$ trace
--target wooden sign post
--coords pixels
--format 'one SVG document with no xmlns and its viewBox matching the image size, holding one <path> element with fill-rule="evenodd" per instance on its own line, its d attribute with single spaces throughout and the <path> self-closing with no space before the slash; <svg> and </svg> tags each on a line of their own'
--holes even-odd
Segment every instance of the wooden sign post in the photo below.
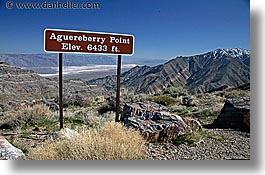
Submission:
<svg viewBox="0 0 265 175">
<path fill-rule="evenodd" d="M 118 55 L 117 71 L 117 83 L 116 98 L 116 113 L 115 120 L 117 123 L 120 119 L 119 117 L 120 109 L 120 83 L 121 67 L 121 55 Z"/>
<path fill-rule="evenodd" d="M 60 129 L 64 128 L 63 127 L 63 86 L 62 59 L 63 53 L 93 54 L 118 55 L 117 74 L 117 80 L 116 103 L 116 114 L 115 121 L 119 121 L 120 97 L 120 85 L 121 63 L 121 55 L 133 55 L 134 49 L 134 35 L 123 34 L 107 33 L 100 32 L 80 31 L 72 30 L 50 29 L 44 29 L 44 51 L 54 53 L 59 53 L 59 95 L 60 117 Z"/>
<path fill-rule="evenodd" d="M 62 55 L 64 54 L 60 53 L 59 54 L 59 115 L 60 125 L 60 129 L 64 128 L 63 127 L 63 81 L 62 66 Z"/>
</svg>

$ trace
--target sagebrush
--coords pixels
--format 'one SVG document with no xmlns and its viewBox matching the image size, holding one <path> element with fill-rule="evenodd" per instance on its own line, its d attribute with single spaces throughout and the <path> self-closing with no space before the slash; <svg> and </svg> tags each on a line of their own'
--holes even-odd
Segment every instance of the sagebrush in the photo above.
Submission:
<svg viewBox="0 0 265 175">
<path fill-rule="evenodd" d="M 3 127 L 7 127 L 4 129 L 11 129 L 22 128 L 28 126 L 32 126 L 42 122 L 46 120 L 50 120 L 54 119 L 54 115 L 52 111 L 46 105 L 42 104 L 36 104 L 32 106 L 26 106 L 28 105 L 18 107 L 10 113 L 5 116 L 4 118 Z"/>
<path fill-rule="evenodd" d="M 176 99 L 170 96 L 163 95 L 159 95 L 159 96 L 150 97 L 147 99 L 153 102 L 166 106 L 173 105 L 177 103 Z"/>
</svg>

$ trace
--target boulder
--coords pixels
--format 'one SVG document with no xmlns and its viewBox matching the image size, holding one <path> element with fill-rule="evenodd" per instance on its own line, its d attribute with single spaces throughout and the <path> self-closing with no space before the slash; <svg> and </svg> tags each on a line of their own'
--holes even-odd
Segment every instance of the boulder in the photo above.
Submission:
<svg viewBox="0 0 265 175">
<path fill-rule="evenodd" d="M 59 131 L 57 131 L 49 135 L 49 139 L 52 140 L 58 140 L 67 139 L 71 139 L 78 135 L 79 134 L 75 131 L 71 129 L 67 128 L 64 128 Z"/>
<path fill-rule="evenodd" d="M 244 131 L 250 131 L 250 97 L 240 97 L 238 98 L 226 99 L 224 106 L 222 109 L 220 114 L 214 122 L 214 126 L 220 128 L 230 128 L 239 130 Z"/>
<path fill-rule="evenodd" d="M 24 153 L 19 149 L 15 147 L 7 141 L 4 137 L 0 136 L 0 160 L 23 160 L 25 157 Z"/>
<path fill-rule="evenodd" d="M 177 115 L 168 112 L 164 106 L 154 103 L 143 103 L 139 102 L 137 103 L 129 104 L 125 104 L 123 111 L 121 115 L 121 120 L 126 126 L 134 128 L 137 130 L 139 130 L 146 139 L 151 142 L 170 142 L 178 136 L 184 134 L 187 130 L 192 129 L 189 125 L 187 125 L 181 117 Z M 187 122 L 193 124 L 198 122 Z"/>
<path fill-rule="evenodd" d="M 191 96 L 183 96 L 182 99 L 182 105 L 189 106 L 194 106 L 194 105 L 193 102 L 192 104 L 193 100 Z"/>
</svg>

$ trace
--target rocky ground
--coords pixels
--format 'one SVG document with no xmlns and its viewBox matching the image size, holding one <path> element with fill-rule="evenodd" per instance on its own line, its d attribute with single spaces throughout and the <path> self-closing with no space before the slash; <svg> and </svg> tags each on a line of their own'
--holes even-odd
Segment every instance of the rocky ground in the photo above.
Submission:
<svg viewBox="0 0 265 175">
<path fill-rule="evenodd" d="M 228 129 L 207 129 L 208 132 L 211 132 L 225 137 L 225 140 L 220 141 L 215 139 L 206 138 L 199 143 L 191 145 L 185 143 L 177 146 L 172 143 L 148 143 L 146 149 L 146 155 L 148 160 L 243 160 L 250 160 L 250 133 L 246 132 L 237 131 Z M 35 147 L 43 142 L 47 139 L 47 135 L 42 133 L 41 131 L 36 131 L 26 137 L 18 139 L 20 140 L 20 146 L 24 147 Z M 15 137 L 15 133 L 11 134 L 9 133 L 4 136 L 10 141 L 12 140 L 12 136 Z M 22 145 L 23 142 L 26 145 Z"/>
<path fill-rule="evenodd" d="M 146 152 L 146 158 L 152 160 L 239 160 L 250 160 L 250 132 L 237 131 L 232 129 L 206 129 L 205 127 L 206 132 L 214 134 L 218 136 L 223 136 L 225 139 L 213 139 L 210 137 L 205 137 L 196 144 L 189 144 L 185 143 L 178 145 L 171 143 L 160 143 L 160 141 L 156 141 L 155 143 L 147 143 Z M 60 129 L 57 120 L 52 120 L 47 123 L 42 123 L 27 127 L 23 129 L 11 130 L 0 129 L 0 135 L 4 136 L 10 143 L 20 149 L 27 154 L 29 148 L 37 147 L 47 140 L 47 137 L 52 131 Z M 93 125 L 85 125 L 91 123 L 97 123 L 103 119 L 110 120 L 114 120 L 114 112 L 104 117 L 98 114 L 94 106 L 93 108 L 83 107 L 75 107 L 71 106 L 65 109 L 65 126 L 68 127 L 83 125 L 90 127 Z M 91 110 L 95 110 L 95 111 L 90 114 Z M 208 115 L 209 117 L 214 118 L 216 117 Z M 7 112 L 6 110 L 3 115 Z M 208 119 L 204 121 L 208 121 Z"/>
<path fill-rule="evenodd" d="M 223 135 L 225 138 L 225 140 L 221 141 L 209 138 L 207 138 L 199 143 L 193 145 L 183 144 L 177 146 L 172 143 L 149 143 L 146 150 L 147 158 L 153 160 L 237 160 L 239 159 L 250 160 L 250 133 L 237 131 L 226 129 L 207 129 L 208 132 L 212 132 L 216 134 Z"/>
</svg>

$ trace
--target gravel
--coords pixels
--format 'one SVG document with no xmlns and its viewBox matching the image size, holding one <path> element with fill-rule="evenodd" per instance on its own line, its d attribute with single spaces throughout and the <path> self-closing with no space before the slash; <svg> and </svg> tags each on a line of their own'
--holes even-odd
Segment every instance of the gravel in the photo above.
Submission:
<svg viewBox="0 0 265 175">
<path fill-rule="evenodd" d="M 250 160 L 250 133 L 231 130 L 217 129 L 207 129 L 208 132 L 211 132 L 216 134 L 223 135 L 226 139 L 221 141 L 209 138 L 204 139 L 202 142 L 193 145 L 183 144 L 177 146 L 172 143 L 148 143 L 146 153 L 148 159 L 153 160 L 239 160 L 243 159 L 246 160 Z"/>
</svg>

